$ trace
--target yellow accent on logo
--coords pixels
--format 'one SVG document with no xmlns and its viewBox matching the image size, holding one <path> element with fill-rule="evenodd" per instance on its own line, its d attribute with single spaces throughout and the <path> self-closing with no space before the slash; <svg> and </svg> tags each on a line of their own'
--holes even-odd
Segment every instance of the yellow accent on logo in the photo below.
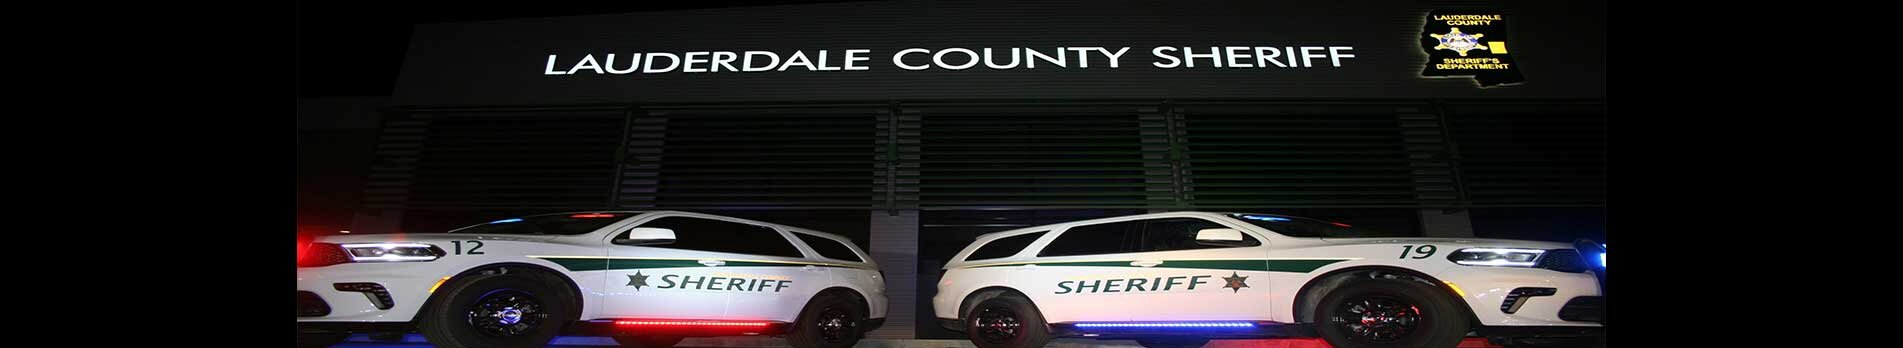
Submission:
<svg viewBox="0 0 1903 348">
<path fill-rule="evenodd" d="M 1507 54 L 1506 43 L 1499 41 L 1491 41 L 1487 42 L 1489 50 L 1489 52 L 1496 54 Z"/>
</svg>

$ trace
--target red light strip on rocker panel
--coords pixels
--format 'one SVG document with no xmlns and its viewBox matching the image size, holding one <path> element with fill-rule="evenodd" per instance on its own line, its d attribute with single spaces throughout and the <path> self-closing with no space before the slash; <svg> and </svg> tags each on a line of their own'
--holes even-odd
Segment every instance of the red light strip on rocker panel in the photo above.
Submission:
<svg viewBox="0 0 1903 348">
<path fill-rule="evenodd" d="M 740 321 L 702 321 L 680 320 L 618 320 L 613 323 L 617 326 L 648 327 L 754 327 L 761 328 L 768 327 L 772 323 L 761 321 L 762 322 Z"/>
</svg>

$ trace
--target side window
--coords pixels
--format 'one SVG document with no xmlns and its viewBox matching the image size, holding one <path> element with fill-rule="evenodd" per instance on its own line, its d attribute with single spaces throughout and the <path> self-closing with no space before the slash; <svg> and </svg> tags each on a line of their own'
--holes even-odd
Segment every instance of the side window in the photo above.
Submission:
<svg viewBox="0 0 1903 348">
<path fill-rule="evenodd" d="M 1017 254 L 1048 231 L 1037 232 L 1001 238 L 992 241 L 978 248 L 965 258 L 966 261 L 993 259 L 1008 257 Z"/>
<path fill-rule="evenodd" d="M 1108 254 L 1131 252 L 1137 251 L 1137 237 L 1141 231 L 1143 220 L 1071 227 L 1060 235 L 1041 251 L 1037 256 L 1066 256 Z"/>
<path fill-rule="evenodd" d="M 824 237 L 796 232 L 792 233 L 810 247 L 822 257 L 839 260 L 858 262 L 865 262 L 860 257 L 847 246 L 841 242 L 836 240 Z"/>
<path fill-rule="evenodd" d="M 674 229 L 677 239 L 675 243 L 664 245 L 656 245 L 652 247 L 786 257 L 804 257 L 788 240 L 769 227 L 715 220 L 676 216 L 657 219 L 638 226 Z"/>
<path fill-rule="evenodd" d="M 1195 241 L 1196 233 L 1202 229 L 1221 228 L 1230 228 L 1207 220 L 1195 218 L 1169 218 L 1165 219 L 1146 220 L 1143 237 L 1144 241 L 1144 251 L 1163 251 L 1225 248 L 1225 246 L 1217 246 L 1200 244 Z M 1259 240 L 1245 233 L 1243 237 L 1248 246 L 1257 246 L 1261 245 Z"/>
</svg>

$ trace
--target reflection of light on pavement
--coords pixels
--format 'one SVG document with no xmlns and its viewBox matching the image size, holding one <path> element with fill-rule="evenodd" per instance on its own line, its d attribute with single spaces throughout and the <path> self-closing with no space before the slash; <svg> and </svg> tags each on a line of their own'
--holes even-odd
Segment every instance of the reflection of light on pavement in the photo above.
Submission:
<svg viewBox="0 0 1903 348">
<path fill-rule="evenodd" d="M 1203 348 L 1330 348 L 1325 342 L 1318 338 L 1287 339 L 1212 340 Z M 751 348 L 790 347 L 781 338 L 751 337 L 714 337 L 710 338 L 688 338 L 676 347 L 683 348 L 714 347 L 747 347 Z M 339 348 L 412 348 L 433 347 L 419 334 L 406 334 L 401 341 L 375 341 L 363 334 L 353 334 L 344 343 L 333 346 Z M 908 340 L 862 339 L 860 346 L 892 347 L 897 348 L 932 348 L 975 347 L 969 341 L 956 339 L 930 339 Z M 1132 340 L 1101 340 L 1082 338 L 1059 338 L 1051 341 L 1048 347 L 1057 348 L 1111 347 L 1122 348 L 1138 348 L 1143 347 Z M 610 337 L 578 336 L 559 336 L 551 342 L 550 347 L 619 347 Z M 1470 338 L 1458 344 L 1459 348 L 1504 348 L 1499 346 L 1486 343 L 1485 339 Z"/>
</svg>

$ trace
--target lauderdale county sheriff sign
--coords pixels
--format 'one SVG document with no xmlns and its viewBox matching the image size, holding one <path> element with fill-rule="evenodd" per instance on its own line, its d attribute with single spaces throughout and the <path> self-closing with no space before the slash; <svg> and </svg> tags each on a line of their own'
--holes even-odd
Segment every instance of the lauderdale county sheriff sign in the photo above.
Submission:
<svg viewBox="0 0 1903 348">
<path fill-rule="evenodd" d="M 1430 58 L 1421 75 L 1429 78 L 1472 77 L 1483 88 L 1518 84 L 1524 82 L 1524 78 L 1510 54 L 1507 44 L 1509 40 L 1503 15 L 1497 10 L 1436 10 L 1430 12 L 1420 43 Z"/>
<path fill-rule="evenodd" d="M 413 107 L 486 105 L 523 106 L 638 103 L 642 105 L 832 103 L 908 101 L 1173 99 L 1182 100 L 1421 98 L 1514 99 L 1518 98 L 1591 99 L 1604 97 L 1603 19 L 1602 5 L 1559 2 L 1514 2 L 1496 12 L 1480 6 L 1454 13 L 1455 5 L 1384 0 L 1329 1 L 1096 1 L 1074 5 L 1051 1 L 982 3 L 929 1 L 873 2 L 652 12 L 418 25 L 394 90 L 391 103 Z M 1478 88 L 1518 83 L 1520 72 L 1529 75 L 1524 83 L 1506 88 Z M 1513 19 L 1511 34 L 1501 24 Z"/>
<path fill-rule="evenodd" d="M 643 51 L 558 53 L 547 54 L 541 73 L 546 76 L 736 73 L 784 72 L 789 70 L 822 72 L 872 70 L 874 49 L 852 48 L 840 50 L 827 49 L 784 52 L 757 50 L 727 51 L 647 52 Z M 1525 81 L 1509 53 L 1504 16 L 1493 10 L 1437 10 L 1430 12 L 1420 41 L 1429 58 L 1421 76 L 1431 78 L 1472 77 L 1482 88 L 1518 84 Z M 1132 65 L 1124 61 L 1133 47 L 954 47 L 933 49 L 914 47 L 895 50 L 880 61 L 901 70 L 963 70 L 977 68 L 993 70 L 1033 69 L 1121 69 Z M 1149 48 L 1150 64 L 1133 64 L 1156 69 L 1213 68 L 1223 69 L 1342 68 L 1345 62 L 1356 57 L 1353 46 L 1345 44 L 1291 46 L 1257 45 L 1193 46 L 1158 46 Z"/>
</svg>

